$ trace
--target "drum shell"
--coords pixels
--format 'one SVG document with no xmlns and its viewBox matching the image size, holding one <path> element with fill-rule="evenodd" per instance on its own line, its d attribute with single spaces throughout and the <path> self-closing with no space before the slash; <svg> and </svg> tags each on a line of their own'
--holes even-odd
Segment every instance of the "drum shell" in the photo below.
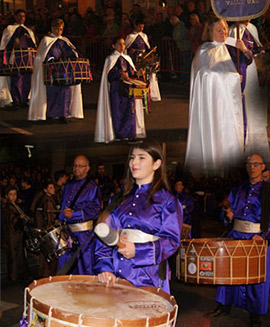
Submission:
<svg viewBox="0 0 270 327">
<path fill-rule="evenodd" d="M 145 318 L 132 319 L 133 317 L 129 319 L 121 319 L 99 318 L 89 315 L 85 315 L 73 313 L 71 308 L 69 312 L 48 305 L 42 302 L 43 299 L 37 299 L 31 295 L 31 291 L 41 285 L 47 285 L 56 282 L 62 282 L 77 281 L 84 284 L 91 282 L 98 284 L 103 288 L 105 293 L 110 291 L 110 287 L 103 285 L 98 282 L 97 276 L 75 275 L 71 275 L 67 276 L 57 276 L 41 279 L 30 284 L 29 287 L 25 289 L 25 314 L 27 310 L 29 325 L 34 320 L 36 315 L 44 321 L 44 327 L 49 325 L 48 321 L 50 318 L 50 327 L 64 327 L 71 326 L 78 327 L 82 325 L 85 327 L 109 327 L 118 325 L 122 327 L 144 327 L 148 326 L 169 327 L 173 326 L 173 322 L 176 321 L 178 307 L 175 298 L 166 293 L 153 287 L 145 287 L 137 288 L 126 281 L 117 279 L 116 284 L 126 288 L 126 292 L 138 289 L 140 289 L 147 292 L 156 294 L 169 303 L 172 310 L 165 314 L 161 314 L 157 317 L 150 317 L 149 321 Z M 80 290 L 78 290 L 79 294 L 83 297 Z M 106 303 L 103 304 L 106 310 Z M 116 320 L 118 324 L 114 324 Z M 35 324 L 32 326 L 40 326 Z"/>
<path fill-rule="evenodd" d="M 36 55 L 37 52 L 36 49 L 30 48 L 28 49 L 22 49 L 4 50 L 0 50 L 0 76 L 22 75 L 25 74 L 32 74 L 33 70 L 34 62 Z"/>
<path fill-rule="evenodd" d="M 52 61 L 43 63 L 44 83 L 46 85 L 65 86 L 69 86 L 76 85 L 82 83 L 90 83 L 92 80 L 92 76 L 90 68 L 90 64 L 89 59 L 81 58 L 68 58 L 64 60 Z"/>
<path fill-rule="evenodd" d="M 182 241 L 177 256 L 177 268 L 176 273 L 177 277 L 186 282 L 202 284 L 235 285 L 260 283 L 265 281 L 266 277 L 267 241 L 261 240 L 241 240 L 219 239 L 194 239 Z"/>
</svg>

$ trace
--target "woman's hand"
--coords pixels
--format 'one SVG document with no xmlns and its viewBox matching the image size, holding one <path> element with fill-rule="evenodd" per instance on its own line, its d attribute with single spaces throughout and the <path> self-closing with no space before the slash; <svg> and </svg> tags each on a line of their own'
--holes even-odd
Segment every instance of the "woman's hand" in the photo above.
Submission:
<svg viewBox="0 0 270 327">
<path fill-rule="evenodd" d="M 242 51 L 242 52 L 246 52 L 247 50 L 247 49 L 243 41 L 239 39 L 237 39 L 236 42 L 236 48 Z"/>
<path fill-rule="evenodd" d="M 128 72 L 121 71 L 121 78 L 124 80 L 128 80 L 129 78 Z"/>
<path fill-rule="evenodd" d="M 116 276 L 113 273 L 106 271 L 101 273 L 97 275 L 99 282 L 104 283 L 102 284 L 106 284 L 106 287 L 112 286 L 114 285 L 116 280 Z"/>
<path fill-rule="evenodd" d="M 126 259 L 130 259 L 134 257 L 135 257 L 135 247 L 134 243 L 132 243 L 128 241 L 124 238 L 121 238 L 120 242 L 124 245 L 121 249 L 119 246 L 118 251 L 119 253 L 123 255 Z"/>
</svg>

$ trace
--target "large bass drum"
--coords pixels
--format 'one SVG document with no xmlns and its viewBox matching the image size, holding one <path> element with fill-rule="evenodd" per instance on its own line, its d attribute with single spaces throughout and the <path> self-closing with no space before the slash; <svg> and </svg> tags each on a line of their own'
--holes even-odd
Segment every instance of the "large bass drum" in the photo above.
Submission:
<svg viewBox="0 0 270 327">
<path fill-rule="evenodd" d="M 186 282 L 202 284 L 217 284 L 234 285 L 260 283 L 265 281 L 266 275 L 267 241 L 263 240 L 239 240 L 212 238 L 205 238 L 201 239 L 182 240 L 180 246 L 177 256 L 176 271 L 176 277 Z"/>
<path fill-rule="evenodd" d="M 107 287 L 99 282 L 96 276 L 74 275 L 68 276 L 57 276 L 43 279 L 33 282 L 25 291 L 24 318 L 28 317 L 29 326 L 34 327 L 40 326 L 61 327 L 98 327 L 110 327 L 114 326 L 129 327 L 146 327 L 148 326 L 169 327 L 175 326 L 178 306 L 173 296 L 153 287 L 143 287 L 137 288 L 133 286 L 128 282 L 124 280 L 117 280 L 114 286 Z"/>
<path fill-rule="evenodd" d="M 90 64 L 89 59 L 81 58 L 69 58 L 61 60 L 45 62 L 43 63 L 44 75 L 44 81 L 45 85 L 67 86 L 76 85 L 82 83 L 90 83 L 92 80 L 92 76 L 90 68 Z"/>
<path fill-rule="evenodd" d="M 30 48 L 26 49 L 22 49 L 4 50 L 0 50 L 0 76 L 20 75 L 25 74 L 32 74 L 33 70 L 34 62 L 36 55 L 37 52 L 36 49 Z"/>
</svg>

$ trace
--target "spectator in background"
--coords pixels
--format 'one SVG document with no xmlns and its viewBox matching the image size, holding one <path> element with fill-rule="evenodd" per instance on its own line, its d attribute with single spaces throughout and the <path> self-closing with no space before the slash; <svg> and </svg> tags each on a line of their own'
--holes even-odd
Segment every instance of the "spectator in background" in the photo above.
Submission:
<svg viewBox="0 0 270 327">
<path fill-rule="evenodd" d="M 201 23 L 204 27 L 204 25 L 206 22 L 208 18 L 208 15 L 205 3 L 203 0 L 199 0 L 196 4 L 196 9 Z"/>
<path fill-rule="evenodd" d="M 112 180 L 111 179 L 108 175 L 105 174 L 105 167 L 103 163 L 98 163 L 96 168 L 95 179 L 96 184 L 99 186 L 102 196 L 102 204 L 104 209 L 108 203 L 109 200 L 114 189 Z"/>
<path fill-rule="evenodd" d="M 179 200 L 182 206 L 183 212 L 183 223 L 190 225 L 192 225 L 192 213 L 194 209 L 194 203 L 190 194 L 185 191 L 184 188 L 183 180 L 181 178 L 177 178 L 175 182 L 175 186 L 174 187 L 176 194 L 176 196 Z M 192 234 L 192 228 L 191 230 L 191 236 Z"/>
<path fill-rule="evenodd" d="M 115 17 L 109 16 L 105 16 L 104 19 L 105 25 L 106 23 L 105 28 L 102 34 L 102 37 L 105 43 L 107 44 L 108 48 L 111 46 L 113 40 L 118 34 L 119 26 L 115 23 L 114 18 Z"/>
<path fill-rule="evenodd" d="M 18 197 L 22 202 L 21 201 L 21 206 L 23 210 L 27 215 L 31 215 L 31 209 L 30 211 L 31 204 L 33 200 L 35 193 L 35 189 L 32 185 L 30 178 L 26 177 L 25 177 L 21 179 L 21 188 L 19 192 Z"/>
<path fill-rule="evenodd" d="M 132 32 L 132 28 L 129 19 L 129 15 L 126 13 L 122 13 L 121 22 L 121 24 L 118 31 L 118 36 L 122 37 L 123 39 L 127 38 L 125 37 Z"/>
<path fill-rule="evenodd" d="M 184 10 L 182 5 L 176 5 L 175 8 L 175 14 L 179 19 L 179 20 L 185 24 L 185 26 L 188 26 L 189 25 L 188 16 L 186 12 Z"/>
<path fill-rule="evenodd" d="M 157 14 L 156 12 L 155 20 L 154 24 L 153 24 L 150 32 L 151 42 L 154 46 L 160 43 L 160 41 L 162 38 L 164 34 L 164 29 L 163 14 L 162 12 L 158 12 Z"/>
<path fill-rule="evenodd" d="M 180 71 L 181 69 L 180 77 L 182 82 L 188 82 L 189 80 L 191 61 L 191 57 L 190 42 L 187 38 L 187 30 L 183 22 L 179 20 L 180 19 L 176 16 L 172 16 L 170 20 L 170 21 L 174 28 L 173 33 L 173 38 L 176 43 L 177 46 L 180 51 Z"/>
<path fill-rule="evenodd" d="M 9 186 L 6 190 L 6 194 L 7 202 L 3 209 L 3 218 L 7 243 L 7 252 L 8 274 L 8 278 L 13 281 L 25 280 L 27 276 L 27 266 L 23 243 L 24 227 L 25 221 L 24 223 L 23 217 L 20 211 L 21 209 L 18 210 L 19 205 L 16 203 L 17 199 L 17 190 L 14 186 Z"/>
<path fill-rule="evenodd" d="M 164 31 L 163 35 L 166 37 L 172 37 L 173 29 L 173 27 L 170 21 L 170 18 L 173 16 L 175 16 L 175 11 L 173 6 L 168 6 L 167 11 L 167 16 L 164 21 Z"/>
<path fill-rule="evenodd" d="M 190 25 L 188 29 L 186 37 L 190 42 L 191 54 L 193 58 L 198 48 L 202 42 L 202 37 L 203 29 L 202 25 L 199 20 L 199 16 L 196 14 L 194 13 L 190 15 Z"/>
<path fill-rule="evenodd" d="M 58 209 L 60 209 L 63 195 L 63 191 L 64 187 L 67 182 L 68 178 L 67 174 L 65 170 L 55 171 L 54 178 L 55 183 L 54 185 L 55 189 L 55 193 L 54 197 L 57 210 Z"/>
<path fill-rule="evenodd" d="M 89 7 L 86 12 L 84 18 L 85 30 L 85 37 L 90 38 L 96 38 L 99 34 L 99 30 L 101 23 L 101 18 L 94 12 L 92 8 Z"/>
<path fill-rule="evenodd" d="M 138 20 L 142 21 L 145 19 L 145 15 L 142 12 L 141 8 L 139 4 L 134 4 L 132 12 L 131 16 L 130 14 L 130 19 L 131 25 L 134 25 L 135 21 Z"/>
<path fill-rule="evenodd" d="M 57 213 L 49 212 L 52 210 L 56 210 L 56 204 L 54 198 L 55 193 L 55 189 L 53 181 L 46 181 L 43 186 L 43 194 L 40 200 L 39 206 L 40 212 L 40 225 L 37 227 L 44 231 L 48 231 L 50 229 L 55 225 L 57 217 Z M 58 262 L 56 258 L 55 258 L 48 263 L 45 257 L 47 255 L 41 252 L 39 258 L 39 274 L 40 278 L 42 278 L 55 275 L 57 271 Z"/>
</svg>

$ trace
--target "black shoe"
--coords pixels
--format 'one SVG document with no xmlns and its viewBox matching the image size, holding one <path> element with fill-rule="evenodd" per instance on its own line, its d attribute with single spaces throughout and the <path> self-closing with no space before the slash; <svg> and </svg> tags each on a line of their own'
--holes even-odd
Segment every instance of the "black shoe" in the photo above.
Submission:
<svg viewBox="0 0 270 327">
<path fill-rule="evenodd" d="M 255 315 L 257 314 L 250 313 L 250 327 L 260 327 L 262 326 L 261 317 L 260 315 Z"/>
<path fill-rule="evenodd" d="M 216 308 L 212 311 L 208 313 L 206 313 L 206 316 L 210 318 L 213 317 L 229 315 L 230 314 L 231 306 L 227 305 L 218 304 Z"/>
</svg>

